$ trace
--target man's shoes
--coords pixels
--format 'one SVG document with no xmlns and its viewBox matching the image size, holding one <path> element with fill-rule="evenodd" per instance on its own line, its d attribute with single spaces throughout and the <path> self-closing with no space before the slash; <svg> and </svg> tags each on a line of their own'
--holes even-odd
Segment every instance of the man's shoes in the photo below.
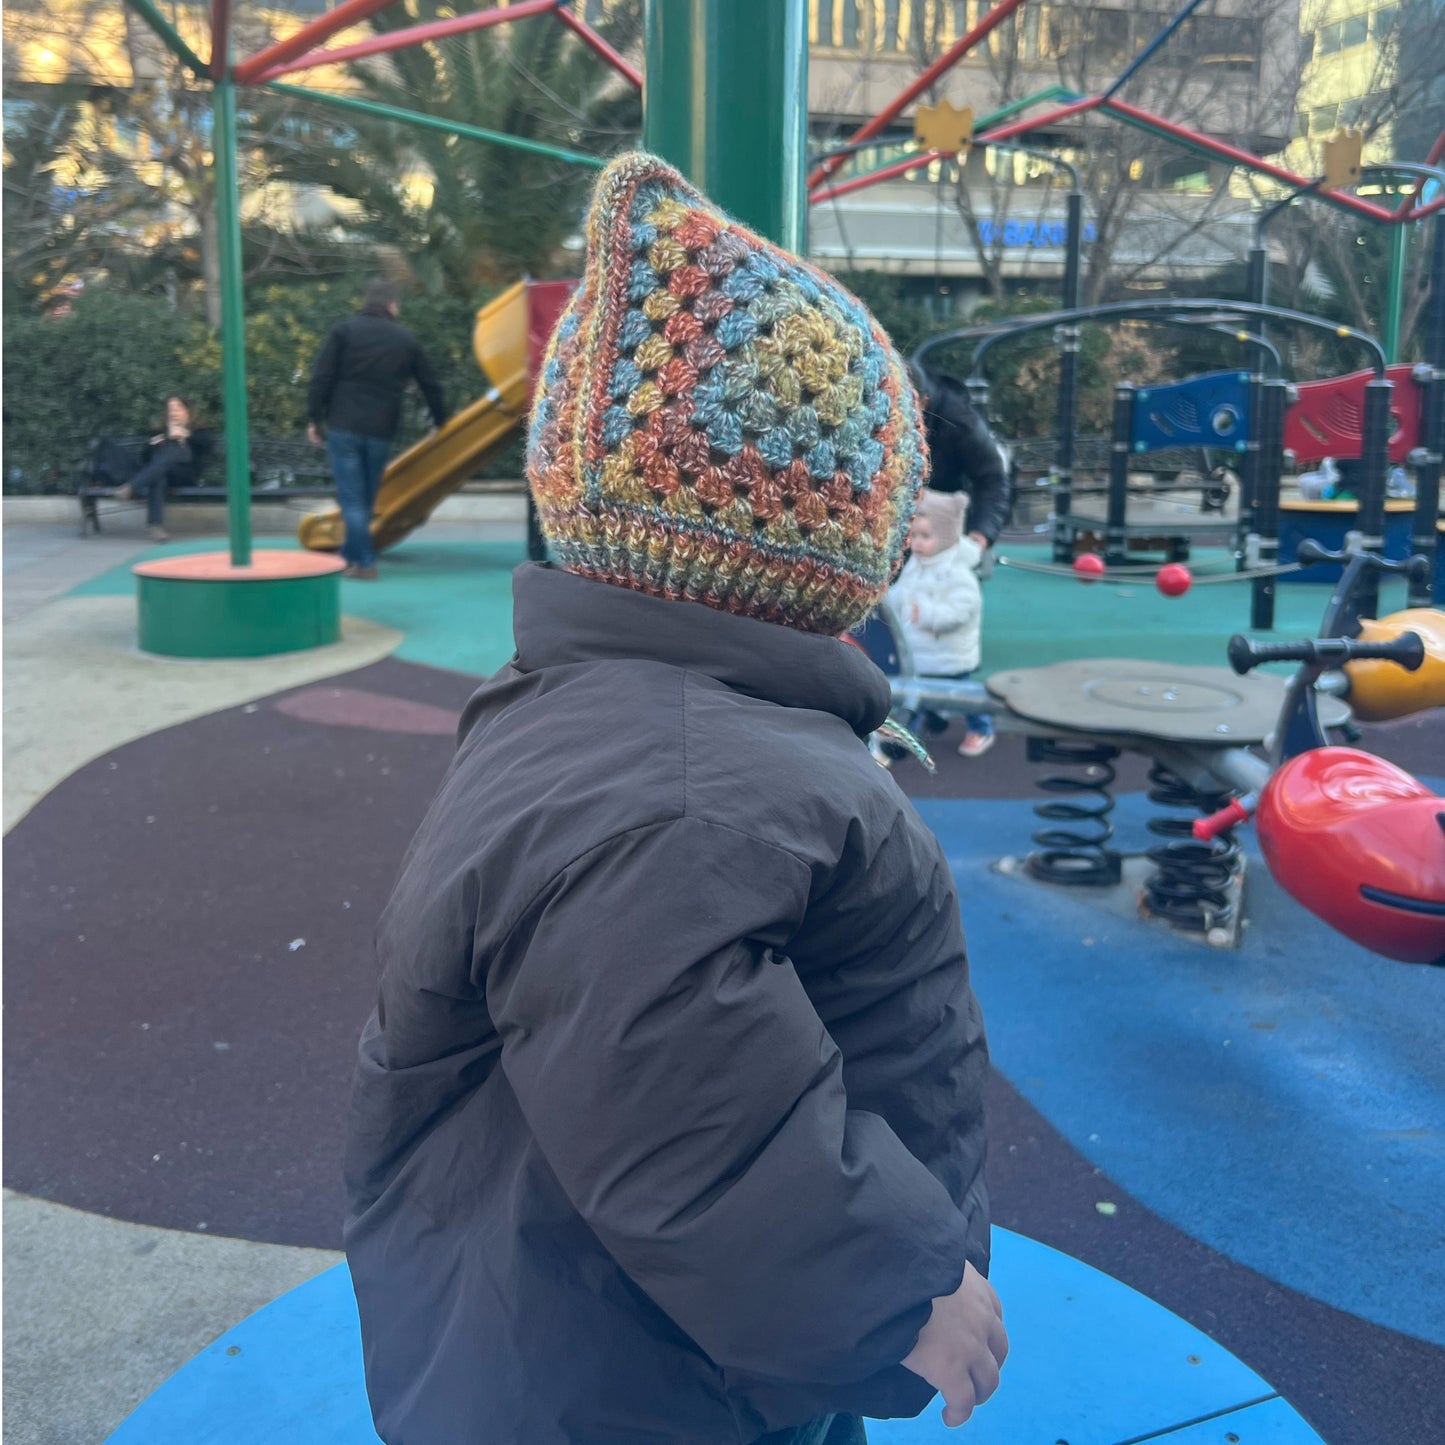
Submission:
<svg viewBox="0 0 1445 1445">
<path fill-rule="evenodd" d="M 151 540 L 157 542 L 164 542 L 170 540 L 170 535 L 163 527 L 156 525 L 148 528 L 148 535 Z"/>
<path fill-rule="evenodd" d="M 995 734 L 970 732 L 966 734 L 958 749 L 960 755 L 969 758 L 977 758 L 982 756 L 991 749 L 995 741 Z"/>
<path fill-rule="evenodd" d="M 111 494 L 115 499 L 125 501 L 133 500 L 135 495 L 133 489 L 130 484 L 122 484 L 112 490 Z"/>
<path fill-rule="evenodd" d="M 379 579 L 376 566 L 362 567 L 353 564 L 346 567 L 341 575 L 356 580 L 374 581 Z"/>
</svg>

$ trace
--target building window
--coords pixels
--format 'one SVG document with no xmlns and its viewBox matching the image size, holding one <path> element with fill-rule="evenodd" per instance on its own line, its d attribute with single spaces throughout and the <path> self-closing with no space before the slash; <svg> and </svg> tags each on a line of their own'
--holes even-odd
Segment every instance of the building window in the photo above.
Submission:
<svg viewBox="0 0 1445 1445">
<path fill-rule="evenodd" d="M 1347 48 L 1362 44 L 1368 39 L 1368 15 L 1358 15 L 1340 22 L 1342 27 L 1341 44 L 1342 48 Z"/>
<path fill-rule="evenodd" d="M 811 0 L 810 9 L 811 42 L 825 49 L 859 50 L 861 44 L 860 7 L 859 0 Z"/>
<path fill-rule="evenodd" d="M 1386 39 L 1395 32 L 1399 14 L 1397 5 L 1388 5 L 1377 10 L 1370 16 L 1370 32 L 1378 40 Z"/>
<path fill-rule="evenodd" d="M 1172 39 L 1166 52 L 1176 65 L 1206 65 L 1230 71 L 1253 72 L 1257 65 L 1261 42 L 1260 22 L 1233 18 L 1196 16 L 1186 21 Z"/>
<path fill-rule="evenodd" d="M 1117 10 L 1095 9 L 1087 17 L 1088 57 L 1090 63 L 1102 66 L 1116 66 L 1124 64 L 1129 59 L 1130 19 L 1129 13 Z"/>
<path fill-rule="evenodd" d="M 1316 137 L 1329 134 L 1337 128 L 1339 106 L 1331 104 L 1312 109 L 1309 115 L 1309 134 Z"/>
</svg>

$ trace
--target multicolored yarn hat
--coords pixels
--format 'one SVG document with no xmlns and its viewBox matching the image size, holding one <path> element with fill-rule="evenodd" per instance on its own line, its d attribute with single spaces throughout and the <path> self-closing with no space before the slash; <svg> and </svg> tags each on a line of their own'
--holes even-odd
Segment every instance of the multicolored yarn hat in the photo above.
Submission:
<svg viewBox="0 0 1445 1445">
<path fill-rule="evenodd" d="M 549 343 L 535 402 L 528 448 L 529 480 L 553 559 L 569 571 L 668 599 L 691 601 L 812 632 L 839 634 L 860 621 L 886 592 L 928 467 L 921 417 L 905 365 L 861 303 L 834 280 L 731 221 L 660 159 L 636 152 L 613 161 L 600 178 L 589 217 L 586 274 Z"/>
</svg>

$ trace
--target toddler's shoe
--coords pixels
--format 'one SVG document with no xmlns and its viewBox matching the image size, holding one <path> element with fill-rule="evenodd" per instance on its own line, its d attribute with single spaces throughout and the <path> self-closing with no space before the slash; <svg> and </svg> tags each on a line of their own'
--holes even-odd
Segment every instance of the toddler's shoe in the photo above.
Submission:
<svg viewBox="0 0 1445 1445">
<path fill-rule="evenodd" d="M 960 755 L 969 758 L 977 758 L 982 756 L 990 750 L 995 741 L 995 733 L 967 733 L 958 748 Z"/>
</svg>

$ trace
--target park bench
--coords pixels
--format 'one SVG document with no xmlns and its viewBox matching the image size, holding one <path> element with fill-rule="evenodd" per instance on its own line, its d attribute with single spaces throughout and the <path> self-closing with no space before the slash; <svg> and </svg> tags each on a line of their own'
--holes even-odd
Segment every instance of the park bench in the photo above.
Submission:
<svg viewBox="0 0 1445 1445">
<path fill-rule="evenodd" d="M 256 437 L 251 442 L 251 493 L 253 502 L 289 504 L 334 496 L 334 486 L 327 454 L 304 439 Z M 96 484 L 94 460 L 102 439 L 94 439 L 74 466 L 75 490 L 80 509 L 80 535 L 100 534 L 102 517 L 145 505 L 145 499 L 116 497 L 113 487 Z M 199 503 L 225 504 L 228 495 L 224 483 L 206 480 L 224 472 L 224 439 L 218 434 L 215 447 L 195 484 L 167 489 L 166 507 Z M 116 438 L 118 444 L 140 456 L 149 439 L 146 435 Z"/>
</svg>

